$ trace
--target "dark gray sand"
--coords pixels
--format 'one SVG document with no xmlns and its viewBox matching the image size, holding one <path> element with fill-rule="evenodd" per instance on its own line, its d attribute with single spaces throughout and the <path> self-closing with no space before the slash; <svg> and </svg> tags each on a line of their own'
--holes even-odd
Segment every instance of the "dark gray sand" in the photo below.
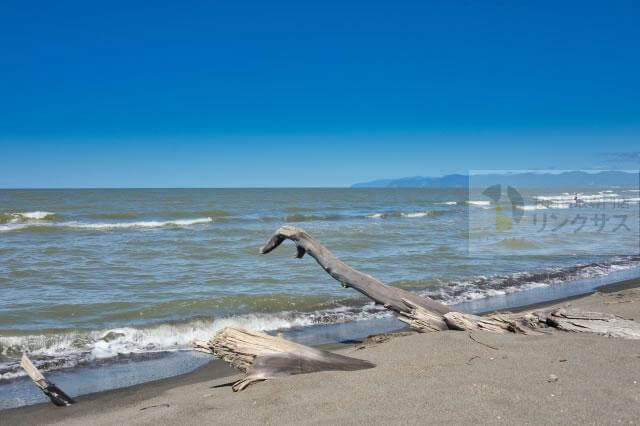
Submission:
<svg viewBox="0 0 640 426">
<path fill-rule="evenodd" d="M 340 349 L 341 353 L 372 361 L 378 365 L 375 369 L 350 372 L 325 372 L 279 379 L 253 385 L 243 392 L 233 393 L 227 384 L 240 377 L 221 363 L 209 364 L 189 374 L 117 390 L 79 397 L 76 405 L 65 408 L 42 404 L 0 412 L 0 424 L 203 424 L 280 424 L 284 423 L 361 424 L 365 422 L 423 424 L 427 423 L 556 424 L 640 424 L 640 341 L 556 332 L 541 336 L 500 335 L 474 331 L 472 340 L 467 332 L 449 332 L 396 336 L 379 343 L 372 342 Z M 605 287 L 594 294 L 555 303 L 592 311 L 610 312 L 626 318 L 640 320 L 640 279 Z"/>
</svg>

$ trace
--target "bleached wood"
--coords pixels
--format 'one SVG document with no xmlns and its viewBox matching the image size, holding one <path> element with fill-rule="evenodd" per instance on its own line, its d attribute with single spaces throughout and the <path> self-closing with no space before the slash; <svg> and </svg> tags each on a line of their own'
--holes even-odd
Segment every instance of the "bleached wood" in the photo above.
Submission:
<svg viewBox="0 0 640 426">
<path fill-rule="evenodd" d="M 405 302 L 406 301 L 432 312 L 440 314 L 450 312 L 451 308 L 427 297 L 423 297 L 402 289 L 386 285 L 371 276 L 350 267 L 336 257 L 331 251 L 300 228 L 285 225 L 279 228 L 265 245 L 260 249 L 260 253 L 265 254 L 270 252 L 276 248 L 287 238 L 296 244 L 297 251 L 296 258 L 300 258 L 309 253 L 328 274 L 347 288 L 352 288 L 389 309 L 398 313 L 407 312 L 411 309 Z"/>
<path fill-rule="evenodd" d="M 433 300 L 401 289 L 385 285 L 371 276 L 349 267 L 303 230 L 292 226 L 283 226 L 277 230 L 261 250 L 262 255 L 276 249 L 286 238 L 296 243 L 296 257 L 301 258 L 308 252 L 328 274 L 348 288 L 353 288 L 376 302 L 395 312 L 400 320 L 406 323 L 415 331 L 428 332 L 447 330 L 483 331 L 499 333 L 539 334 L 542 329 L 550 327 L 571 332 L 587 332 L 614 337 L 640 339 L 640 324 L 608 314 L 563 310 L 541 310 L 516 314 L 495 314 L 487 316 L 479 316 L 452 311 L 449 307 Z M 299 374 L 327 370 L 354 370 L 374 367 L 371 363 L 298 344 L 279 337 L 235 327 L 226 327 L 208 341 L 195 341 L 194 349 L 215 355 L 233 366 L 246 372 L 246 377 L 233 384 L 233 391 L 242 390 L 251 383 L 283 375 Z"/>
<path fill-rule="evenodd" d="M 640 323 L 622 318 L 611 314 L 564 309 L 558 309 L 551 312 L 546 318 L 546 323 L 551 326 L 560 330 L 570 332 L 585 333 L 593 333 L 609 337 L 615 337 L 629 339 L 640 339 Z"/>
<path fill-rule="evenodd" d="M 402 300 L 409 309 L 409 310 L 400 312 L 398 315 L 399 320 L 409 325 L 410 328 L 419 332 L 426 332 L 447 330 L 449 328 L 442 314 L 432 312 L 410 301 L 404 299 Z"/>
<path fill-rule="evenodd" d="M 51 401 L 54 404 L 58 406 L 68 406 L 74 403 L 75 401 L 53 383 L 49 382 L 44 376 L 33 364 L 26 354 L 24 352 L 21 359 L 21 366 L 33 381 Z"/>
<path fill-rule="evenodd" d="M 524 334 L 539 334 L 540 329 L 551 327 L 562 330 L 576 332 L 587 332 L 616 337 L 639 338 L 638 323 L 604 314 L 591 313 L 535 311 L 518 314 L 495 314 L 483 317 L 456 312 L 449 307 L 427 297 L 423 297 L 405 290 L 386 285 L 371 276 L 350 267 L 340 260 L 328 249 L 300 228 L 285 225 L 279 228 L 261 249 L 261 253 L 268 253 L 276 248 L 286 239 L 292 240 L 296 245 L 297 251 L 296 257 L 301 258 L 307 253 L 314 258 L 325 271 L 345 287 L 353 288 L 376 302 L 397 313 L 400 320 L 408 324 L 412 329 L 421 332 L 448 330 L 480 330 L 498 333 L 510 332 Z"/>
<path fill-rule="evenodd" d="M 39 387 L 44 388 L 44 384 L 46 381 L 45 377 L 41 374 L 39 370 L 35 367 L 31 361 L 24 352 L 20 364 L 21 366 L 29 376 Z"/>
<path fill-rule="evenodd" d="M 226 327 L 208 341 L 196 341 L 194 344 L 197 350 L 210 353 L 237 368 L 246 372 L 246 377 L 235 383 L 232 387 L 234 391 L 242 390 L 251 383 L 280 376 L 310 373 L 318 371 L 328 371 L 332 370 L 347 371 L 371 368 L 375 367 L 372 363 L 299 344 L 277 336 L 272 336 L 259 332 L 236 327 Z"/>
</svg>

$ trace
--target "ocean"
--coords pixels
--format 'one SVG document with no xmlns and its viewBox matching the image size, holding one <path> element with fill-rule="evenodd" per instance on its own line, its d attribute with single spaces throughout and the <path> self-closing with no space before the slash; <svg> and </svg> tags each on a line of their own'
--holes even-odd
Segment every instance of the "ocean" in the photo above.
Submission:
<svg viewBox="0 0 640 426">
<path fill-rule="evenodd" d="M 601 283 L 640 276 L 638 190 L 633 188 L 562 188 L 521 190 L 522 204 L 498 206 L 480 190 L 418 188 L 414 189 L 112 189 L 0 190 L 0 409 L 43 400 L 19 368 L 19 357 L 26 350 L 36 365 L 66 383 L 68 394 L 87 392 L 158 378 L 157 374 L 131 378 L 132 365 L 152 362 L 155 370 L 178 359 L 182 368 L 166 368 L 166 375 L 181 373 L 208 360 L 189 351 L 193 339 L 206 339 L 225 326 L 233 324 L 269 332 L 281 332 L 307 343 L 338 341 L 347 334 L 356 335 L 400 327 L 388 312 L 333 281 L 309 256 L 297 261 L 292 244 L 285 244 L 269 255 L 259 255 L 259 249 L 282 223 L 302 227 L 351 266 L 368 273 L 386 283 L 426 295 L 468 311 L 480 312 L 589 291 Z M 109 369 L 122 377 L 96 386 L 67 379 L 83 369 L 94 372 Z"/>
</svg>

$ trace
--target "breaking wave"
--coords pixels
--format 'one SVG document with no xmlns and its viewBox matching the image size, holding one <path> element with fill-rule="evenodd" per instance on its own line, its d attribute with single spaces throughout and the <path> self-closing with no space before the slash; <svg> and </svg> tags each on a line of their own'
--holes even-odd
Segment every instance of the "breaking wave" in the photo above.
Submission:
<svg viewBox="0 0 640 426">
<path fill-rule="evenodd" d="M 465 202 L 468 203 L 466 204 L 476 207 L 478 207 L 486 209 L 490 208 L 491 203 L 490 201 L 480 200 L 470 200 Z"/>
<path fill-rule="evenodd" d="M 622 196 L 621 195 L 610 190 L 606 190 L 591 194 L 586 194 L 581 192 L 573 193 L 564 192 L 560 195 L 539 195 L 533 197 L 537 205 L 549 208 L 565 208 L 582 204 L 608 204 L 638 203 L 638 198 L 630 198 Z M 634 190 L 628 190 L 624 192 L 631 192 Z"/>
<path fill-rule="evenodd" d="M 147 228 L 153 228 L 171 226 L 187 226 L 199 224 L 209 223 L 213 221 L 213 219 L 209 217 L 205 218 L 200 218 L 184 220 L 154 221 L 125 222 L 119 223 L 87 223 L 71 222 L 61 223 L 60 226 L 63 226 L 80 229 L 94 229 L 98 230 L 109 229 Z"/>
<path fill-rule="evenodd" d="M 365 216 L 368 218 L 376 219 L 399 218 L 412 218 L 433 217 L 437 217 L 442 215 L 447 212 L 443 210 L 426 210 L 428 211 L 406 212 L 390 212 L 376 213 Z"/>
<path fill-rule="evenodd" d="M 206 339 L 225 327 L 233 325 L 266 332 L 322 324 L 331 324 L 344 322 L 386 317 L 390 315 L 388 311 L 371 303 L 351 306 L 343 305 L 334 308 L 318 311 L 302 313 L 296 312 L 285 312 L 269 314 L 250 314 L 220 318 L 201 318 L 147 327 L 127 327 L 90 331 L 70 331 L 47 334 L 14 336 L 0 336 L 0 362 L 0 381 L 25 375 L 19 365 L 19 358 L 23 352 L 27 352 L 36 366 L 44 370 L 49 370 L 72 367 L 93 361 L 125 355 L 191 350 L 193 340 Z"/>
<path fill-rule="evenodd" d="M 635 256 L 616 259 L 609 262 L 582 264 L 570 267 L 558 267 L 535 272 L 522 272 L 509 275 L 503 275 L 474 277 L 467 280 L 454 281 L 443 283 L 436 289 L 431 288 L 423 290 L 423 294 L 451 305 L 473 300 L 502 295 L 534 288 L 561 284 L 580 279 L 588 279 L 607 275 L 613 272 L 640 267 L 640 257 Z M 417 284 L 403 283 L 406 287 Z M 516 240 L 515 244 L 522 243 Z"/>
<path fill-rule="evenodd" d="M 326 308 L 307 311 L 287 311 L 267 313 L 255 313 L 217 318 L 201 317 L 141 327 L 126 327 L 97 330 L 56 330 L 43 334 L 27 334 L 15 336 L 0 336 L 0 380 L 8 380 L 24 374 L 19 365 L 19 357 L 26 351 L 38 367 L 47 370 L 72 367 L 101 359 L 114 358 L 120 355 L 155 353 L 173 351 L 190 350 L 193 340 L 208 338 L 226 326 L 234 325 L 269 332 L 316 325 L 339 323 L 388 317 L 392 315 L 389 311 L 363 299 L 349 299 L 323 304 Z M 521 272 L 508 275 L 478 276 L 465 280 L 444 282 L 437 280 L 398 281 L 389 284 L 412 290 L 450 305 L 468 301 L 502 295 L 534 288 L 561 284 L 578 279 L 586 279 L 606 275 L 612 272 L 640 267 L 640 256 L 615 259 L 610 262 L 584 264 L 571 267 L 555 268 L 534 272 Z"/>
<path fill-rule="evenodd" d="M 22 223 L 26 221 L 33 220 L 39 221 L 47 219 L 49 220 L 53 219 L 56 215 L 55 213 L 43 211 L 33 211 L 31 212 L 8 212 L 0 213 L 0 224 L 13 223 Z"/>
<path fill-rule="evenodd" d="M 200 218 L 180 220 L 123 222 L 87 223 L 74 221 L 68 222 L 49 222 L 38 219 L 32 220 L 15 221 L 0 225 L 0 232 L 6 232 L 37 228 L 100 230 L 123 229 L 148 228 L 169 227 L 184 227 L 193 225 L 209 223 L 214 220 L 210 217 Z"/>
</svg>

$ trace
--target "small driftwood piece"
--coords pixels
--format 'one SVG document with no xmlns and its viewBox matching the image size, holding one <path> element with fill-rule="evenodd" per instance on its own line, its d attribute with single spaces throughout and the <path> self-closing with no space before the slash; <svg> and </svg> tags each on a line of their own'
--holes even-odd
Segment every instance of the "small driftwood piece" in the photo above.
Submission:
<svg viewBox="0 0 640 426">
<path fill-rule="evenodd" d="M 26 354 L 23 353 L 20 366 L 23 368 L 33 381 L 51 401 L 51 402 L 57 406 L 68 406 L 76 402 L 54 384 L 46 380 L 46 379 L 42 374 L 33 364 Z"/>
<path fill-rule="evenodd" d="M 208 341 L 198 341 L 194 343 L 196 350 L 212 354 L 246 373 L 245 377 L 232 385 L 234 391 L 242 390 L 252 383 L 282 376 L 301 374 L 322 371 L 349 371 L 372 368 L 376 366 L 370 362 L 333 353 L 292 342 L 283 338 L 237 327 L 226 327 Z"/>
</svg>

